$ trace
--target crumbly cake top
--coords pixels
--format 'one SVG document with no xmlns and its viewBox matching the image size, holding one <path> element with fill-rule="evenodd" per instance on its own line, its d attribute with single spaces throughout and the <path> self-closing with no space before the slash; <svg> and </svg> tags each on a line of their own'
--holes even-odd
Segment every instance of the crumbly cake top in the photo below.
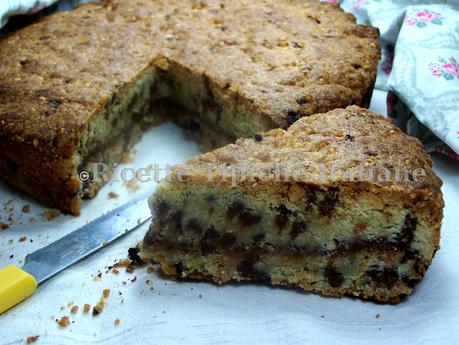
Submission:
<svg viewBox="0 0 459 345">
<path fill-rule="evenodd" d="M 271 0 L 267 1 L 231 0 L 194 1 L 190 0 L 133 0 L 129 1 L 106 1 L 101 4 L 87 4 L 69 12 L 57 13 L 0 40 L 0 136 L 6 136 L 18 142 L 26 141 L 46 150 L 54 150 L 61 155 L 71 154 L 78 147 L 80 138 L 89 121 L 122 85 L 131 81 L 146 67 L 155 63 L 157 57 L 162 55 L 199 73 L 203 73 L 234 96 L 250 99 L 255 109 L 267 115 L 270 128 L 281 127 L 285 128 L 299 117 L 351 104 L 360 104 L 374 80 L 379 54 L 378 33 L 376 29 L 356 24 L 354 16 L 344 13 L 337 5 L 311 0 Z"/>
<path fill-rule="evenodd" d="M 344 109 L 336 109 L 324 114 L 318 114 L 300 119 L 287 130 L 275 129 L 263 134 L 258 134 L 251 138 L 242 138 L 235 143 L 197 157 L 192 158 L 184 164 L 176 166 L 168 178 L 175 182 L 192 181 L 201 183 L 211 181 L 231 184 L 243 182 L 256 185 L 260 180 L 273 181 L 280 178 L 284 181 L 286 175 L 291 180 L 307 183 L 332 186 L 337 183 L 357 181 L 372 184 L 398 186 L 405 189 L 438 191 L 442 182 L 432 171 L 432 162 L 418 139 L 406 135 L 388 119 L 371 111 L 354 106 Z M 286 168 L 290 173 L 282 175 Z M 231 179 L 234 172 L 236 179 Z"/>
</svg>

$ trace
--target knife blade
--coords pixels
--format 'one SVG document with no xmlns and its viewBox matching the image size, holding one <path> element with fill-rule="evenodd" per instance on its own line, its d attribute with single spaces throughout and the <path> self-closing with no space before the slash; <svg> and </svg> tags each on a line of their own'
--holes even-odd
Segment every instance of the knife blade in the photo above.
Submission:
<svg viewBox="0 0 459 345">
<path fill-rule="evenodd" d="M 22 269 L 15 266 L 9 266 L 0 271 L 0 314 L 22 301 L 34 293 L 38 284 L 42 283 L 75 263 L 83 259 L 133 230 L 139 227 L 151 219 L 151 213 L 148 207 L 147 198 L 152 193 L 144 193 L 140 196 L 96 219 L 47 246 L 27 255 Z"/>
</svg>

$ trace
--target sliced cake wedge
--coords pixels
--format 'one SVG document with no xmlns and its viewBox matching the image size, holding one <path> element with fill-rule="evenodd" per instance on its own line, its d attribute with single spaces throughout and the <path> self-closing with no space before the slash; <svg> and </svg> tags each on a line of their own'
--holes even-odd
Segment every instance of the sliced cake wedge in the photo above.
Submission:
<svg viewBox="0 0 459 345">
<path fill-rule="evenodd" d="M 352 295 L 384 302 L 398 303 L 402 296 L 409 294 L 423 277 L 438 247 L 443 205 L 440 180 L 432 170 L 432 162 L 417 139 L 405 135 L 387 119 L 364 109 L 353 106 L 300 119 L 287 130 L 275 129 L 250 139 L 240 139 L 235 143 L 191 159 L 184 164 L 176 166 L 151 199 L 154 221 L 144 239 L 141 250 L 142 258 L 159 264 L 165 274 L 177 278 L 208 279 L 220 284 L 231 281 L 261 281 L 276 285 L 291 286 L 332 296 Z"/>
</svg>

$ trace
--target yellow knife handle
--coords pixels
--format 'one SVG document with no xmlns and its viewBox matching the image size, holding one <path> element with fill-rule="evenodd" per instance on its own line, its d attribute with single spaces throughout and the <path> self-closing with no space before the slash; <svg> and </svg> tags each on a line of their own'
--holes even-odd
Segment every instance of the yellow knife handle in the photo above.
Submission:
<svg viewBox="0 0 459 345">
<path fill-rule="evenodd" d="M 38 284 L 36 280 L 33 276 L 21 269 L 13 265 L 10 265 L 3 269 L 0 269 L 0 314 L 1 314 L 31 296 L 36 290 Z"/>
</svg>

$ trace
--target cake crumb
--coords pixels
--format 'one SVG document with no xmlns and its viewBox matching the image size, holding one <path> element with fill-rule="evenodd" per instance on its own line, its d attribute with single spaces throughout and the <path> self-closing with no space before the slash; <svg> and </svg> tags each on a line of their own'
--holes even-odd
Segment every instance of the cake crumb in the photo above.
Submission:
<svg viewBox="0 0 459 345">
<path fill-rule="evenodd" d="M 119 197 L 119 195 L 117 193 L 113 192 L 109 192 L 108 195 L 109 199 L 118 199 Z"/>
<path fill-rule="evenodd" d="M 49 221 L 53 220 L 54 219 L 60 215 L 61 211 L 56 209 L 50 209 L 46 211 L 41 215 L 43 216 L 44 220 Z"/>
<path fill-rule="evenodd" d="M 202 294 L 199 294 L 198 297 L 200 299 L 202 299 Z"/>
<path fill-rule="evenodd" d="M 103 292 L 103 296 L 104 298 L 108 298 L 110 294 L 110 289 L 104 289 Z"/>
<path fill-rule="evenodd" d="M 25 242 L 27 239 L 27 237 L 25 236 L 23 236 L 19 238 L 18 242 Z"/>
<path fill-rule="evenodd" d="M 65 316 L 64 316 L 60 318 L 57 322 L 59 326 L 63 328 L 67 327 L 70 323 L 69 317 Z"/>
<path fill-rule="evenodd" d="M 29 344 L 31 344 L 37 341 L 39 337 L 38 335 L 34 336 L 31 336 L 26 339 L 26 343 Z"/>
<path fill-rule="evenodd" d="M 154 272 L 154 268 L 152 266 L 148 266 L 146 270 L 147 273 L 153 273 Z"/>
<path fill-rule="evenodd" d="M 30 205 L 26 204 L 28 205 L 24 205 L 22 208 L 22 212 L 25 213 L 29 213 L 30 209 Z"/>
<path fill-rule="evenodd" d="M 380 318 L 380 314 L 378 312 L 375 316 L 376 319 L 379 319 Z"/>
<path fill-rule="evenodd" d="M 100 314 L 103 310 L 105 306 L 105 302 L 104 298 L 101 298 L 97 304 L 93 308 L 93 316 L 96 316 Z"/>
<path fill-rule="evenodd" d="M 114 323 L 117 328 L 120 324 L 120 319 L 116 319 L 114 322 Z"/>
<path fill-rule="evenodd" d="M 140 186 L 137 180 L 135 179 L 133 179 L 129 181 L 123 183 L 123 186 L 127 189 L 132 193 L 133 193 L 137 192 L 140 188 Z"/>
<path fill-rule="evenodd" d="M 71 313 L 74 314 L 76 314 L 78 311 L 79 307 L 77 306 L 73 306 L 71 309 Z"/>
<path fill-rule="evenodd" d="M 1 230 L 5 230 L 9 228 L 9 225 L 4 223 L 0 223 L 0 226 Z"/>
<path fill-rule="evenodd" d="M 90 310 L 91 306 L 88 304 L 84 304 L 83 308 L 83 312 L 86 313 L 88 313 Z"/>
</svg>

